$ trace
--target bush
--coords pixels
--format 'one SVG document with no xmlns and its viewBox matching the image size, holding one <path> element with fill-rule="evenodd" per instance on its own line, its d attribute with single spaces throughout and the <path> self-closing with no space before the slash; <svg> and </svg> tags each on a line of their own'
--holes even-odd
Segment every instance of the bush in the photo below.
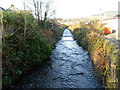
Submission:
<svg viewBox="0 0 120 90">
<path fill-rule="evenodd" d="M 84 28 L 81 27 L 81 28 L 74 31 L 73 31 L 75 39 L 76 39 L 78 44 L 82 46 L 82 47 L 86 49 L 90 52 L 90 56 L 94 64 L 95 68 L 98 78 L 99 78 L 103 81 L 101 82 L 106 86 L 104 87 L 111 88 L 115 88 L 117 87 L 116 83 L 117 83 L 116 70 L 117 62 L 118 50 L 116 50 L 116 46 L 104 38 L 103 31 L 99 30 L 95 28 L 98 25 L 94 26 L 94 24 L 90 24 L 90 23 L 89 21 L 89 25 L 84 26 Z M 114 84 L 111 85 L 111 83 L 113 83 L 114 81 Z M 98 26 L 97 28 L 99 28 Z"/>
<path fill-rule="evenodd" d="M 31 36 L 22 37 L 17 35 L 13 35 L 13 36 L 7 38 L 6 36 L 5 41 L 4 43 L 3 41 L 3 85 L 10 85 L 12 83 L 13 79 L 17 78 L 20 75 L 27 70 L 32 66 L 38 64 L 40 64 L 44 61 L 42 60 L 46 60 L 51 54 L 52 49 L 50 44 L 49 44 L 47 40 L 44 36 L 40 35 L 32 35 L 31 33 Z"/>
<path fill-rule="evenodd" d="M 5 87 L 10 86 L 13 82 L 14 81 L 19 78 L 19 76 L 26 72 L 36 65 L 40 65 L 46 60 L 48 60 L 51 54 L 52 50 L 52 46 L 60 37 L 63 31 L 64 30 L 56 29 L 52 31 L 48 30 L 53 33 L 48 37 L 45 33 L 44 31 L 46 31 L 47 34 L 49 32 L 46 30 L 41 29 L 40 27 L 36 25 L 35 20 L 35 19 L 30 12 L 24 11 L 14 12 L 8 11 L 4 11 L 3 14 L 3 23 L 5 32 L 4 34 L 2 46 L 3 48 L 2 57 L 3 55 L 2 62 L 2 67 L 3 65 L 2 72 L 3 70 L 2 77 L 2 83 L 3 87 Z M 52 37 L 54 39 L 54 43 L 50 43 L 50 38 L 52 41 Z M 8 32 L 11 30 L 11 32 L 9 33 L 5 33 Z"/>
</svg>

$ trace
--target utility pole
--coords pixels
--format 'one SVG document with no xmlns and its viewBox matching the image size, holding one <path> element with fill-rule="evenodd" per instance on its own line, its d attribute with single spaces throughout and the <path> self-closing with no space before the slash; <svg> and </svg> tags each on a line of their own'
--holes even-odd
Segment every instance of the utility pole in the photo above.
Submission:
<svg viewBox="0 0 120 90">
<path fill-rule="evenodd" d="M 0 63 L 0 68 L 2 68 L 2 32 L 4 31 L 3 27 L 3 23 L 2 18 L 3 20 L 3 14 L 1 10 L 0 15 L 0 21 L 1 25 L 0 30 L 0 60 L 1 58 Z M 2 84 L 2 71 L 0 69 L 0 81 L 1 79 L 0 86 L 0 90 L 2 87 L 1 88 Z M 4 41 L 4 38 L 3 39 Z"/>
<path fill-rule="evenodd" d="M 0 33 L 0 37 L 3 37 L 3 41 L 4 39 L 4 32 L 3 19 L 3 14 L 1 10 L 0 15 L 0 21 L 1 25 L 0 30 L 1 28 Z"/>
<path fill-rule="evenodd" d="M 100 10 L 99 17 L 99 28 L 101 24 L 101 8 L 98 10 Z"/>
<path fill-rule="evenodd" d="M 26 33 L 26 23 L 27 25 L 26 20 L 26 14 L 27 14 L 25 10 L 26 9 L 25 6 L 25 0 L 24 3 L 24 37 Z"/>
</svg>

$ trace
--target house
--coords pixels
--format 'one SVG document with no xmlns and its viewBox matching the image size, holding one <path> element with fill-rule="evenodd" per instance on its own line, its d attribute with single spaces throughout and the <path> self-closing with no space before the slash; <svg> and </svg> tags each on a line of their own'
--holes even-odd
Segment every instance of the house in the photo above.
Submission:
<svg viewBox="0 0 120 90">
<path fill-rule="evenodd" d="M 107 29 L 111 32 L 108 33 L 115 33 L 116 35 L 116 39 L 120 39 L 118 36 L 120 35 L 118 35 L 120 31 L 120 17 L 114 17 L 112 18 L 108 18 L 103 20 L 102 23 L 106 23 L 107 24 L 103 27 L 105 28 L 109 28 Z"/>
<path fill-rule="evenodd" d="M 5 9 L 1 7 L 0 8 L 0 12 L 5 11 Z"/>
<path fill-rule="evenodd" d="M 13 33 L 14 29 L 14 26 L 11 24 L 7 25 L 4 27 L 4 35 L 8 35 Z M 13 4 L 9 7 L 9 8 L 4 11 L 7 11 L 11 13 L 14 12 L 18 12 L 19 11 L 17 7 L 16 9 Z M 3 9 L 2 8 L 2 10 L 3 10 Z"/>
<path fill-rule="evenodd" d="M 11 11 L 17 11 L 15 12 L 19 11 L 19 9 L 14 7 L 14 5 L 12 3 L 11 6 L 6 10 Z"/>
</svg>

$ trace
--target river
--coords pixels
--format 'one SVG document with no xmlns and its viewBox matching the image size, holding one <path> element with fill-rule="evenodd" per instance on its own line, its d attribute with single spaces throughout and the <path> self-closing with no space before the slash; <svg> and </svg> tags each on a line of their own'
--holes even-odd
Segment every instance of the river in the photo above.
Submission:
<svg viewBox="0 0 120 90">
<path fill-rule="evenodd" d="M 50 63 L 50 65 L 47 65 L 42 68 L 43 69 L 38 69 L 38 70 L 25 76 L 20 82 L 13 86 L 15 87 L 32 88 L 101 88 L 101 84 L 100 84 L 98 79 L 97 79 L 94 71 L 92 62 L 89 57 L 88 52 L 81 47 L 77 45 L 76 41 L 74 40 L 72 35 L 70 31 L 67 29 L 65 29 L 63 35 L 61 39 L 57 44 L 56 42 L 56 46 L 55 48 L 52 52 L 51 60 L 49 61 Z"/>
</svg>

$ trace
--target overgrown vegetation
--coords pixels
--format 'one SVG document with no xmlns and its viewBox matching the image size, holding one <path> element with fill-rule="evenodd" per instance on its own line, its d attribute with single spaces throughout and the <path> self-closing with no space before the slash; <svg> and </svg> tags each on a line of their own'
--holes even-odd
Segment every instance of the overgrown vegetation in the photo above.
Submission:
<svg viewBox="0 0 120 90">
<path fill-rule="evenodd" d="M 52 47 L 60 38 L 60 37 L 62 34 L 64 26 L 61 26 L 56 23 L 53 22 L 54 28 L 51 30 L 50 31 L 51 26 L 49 20 L 46 26 L 48 28 L 44 29 L 43 30 L 44 24 L 39 26 L 36 24 L 36 20 L 30 12 L 28 11 L 22 10 L 24 11 L 17 11 L 19 12 L 11 11 L 4 11 L 2 12 L 3 16 L 2 21 L 3 19 L 3 28 L 4 26 L 3 36 L 2 49 L 3 47 L 2 56 L 2 85 L 3 87 L 10 86 L 14 80 L 16 80 L 21 74 L 26 73 L 26 71 L 30 70 L 33 66 L 37 65 L 41 65 L 44 61 L 49 59 L 49 55 L 50 56 L 52 51 Z M 54 19 L 53 21 L 55 21 Z M 62 28 L 59 28 L 60 27 Z"/>
<path fill-rule="evenodd" d="M 118 48 L 117 50 L 115 44 L 112 43 L 104 38 L 103 29 L 103 25 L 100 25 L 98 20 L 94 20 L 92 21 L 91 21 L 87 23 L 86 24 L 86 20 L 85 22 L 81 22 L 80 28 L 74 29 L 73 34 L 74 32 L 74 36 L 77 41 L 77 43 L 90 52 L 90 56 L 93 61 L 97 75 L 105 87 L 110 88 L 116 88 L 118 83 L 117 72 L 116 74 L 117 70 L 116 68 L 118 64 L 117 64 L 119 59 L 118 58 Z"/>
</svg>

